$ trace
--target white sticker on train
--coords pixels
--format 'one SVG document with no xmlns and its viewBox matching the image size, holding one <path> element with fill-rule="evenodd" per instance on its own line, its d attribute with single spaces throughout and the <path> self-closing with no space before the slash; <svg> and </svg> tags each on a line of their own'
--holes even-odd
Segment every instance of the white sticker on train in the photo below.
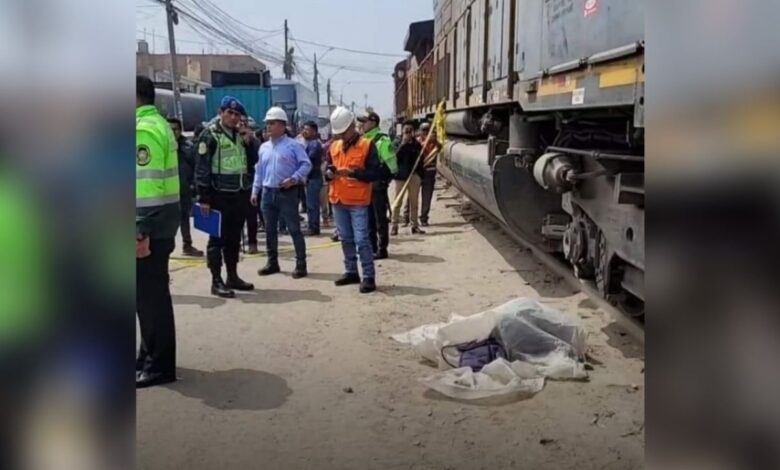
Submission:
<svg viewBox="0 0 780 470">
<path fill-rule="evenodd" d="M 572 105 L 579 105 L 584 104 L 585 93 L 585 89 L 583 88 L 579 88 L 574 90 L 573 89 L 572 98 Z"/>
</svg>

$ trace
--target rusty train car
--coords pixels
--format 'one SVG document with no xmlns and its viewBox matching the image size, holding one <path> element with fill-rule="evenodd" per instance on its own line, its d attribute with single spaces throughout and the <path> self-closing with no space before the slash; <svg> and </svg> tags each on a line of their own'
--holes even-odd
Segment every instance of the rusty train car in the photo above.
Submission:
<svg viewBox="0 0 780 470">
<path fill-rule="evenodd" d="M 395 65 L 395 110 L 397 121 L 430 119 L 438 102 L 445 101 L 447 140 L 439 161 L 439 172 L 470 199 L 501 222 L 506 229 L 569 263 L 578 277 L 595 283 L 602 295 L 638 317 L 644 314 L 644 23 L 643 0 L 433 0 L 434 19 L 411 24 L 404 44 L 411 57 Z"/>
</svg>

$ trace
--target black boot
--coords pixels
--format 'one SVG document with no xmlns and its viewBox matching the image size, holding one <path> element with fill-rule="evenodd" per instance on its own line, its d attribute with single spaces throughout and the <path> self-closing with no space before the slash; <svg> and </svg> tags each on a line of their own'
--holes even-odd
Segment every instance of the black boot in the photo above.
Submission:
<svg viewBox="0 0 780 470">
<path fill-rule="evenodd" d="M 389 256 L 387 248 L 380 248 L 380 249 L 376 251 L 374 255 L 374 259 L 377 260 L 387 259 Z"/>
<path fill-rule="evenodd" d="M 338 279 L 333 283 L 337 286 L 344 286 L 352 284 L 359 284 L 361 281 L 360 277 L 358 273 L 345 273 Z"/>
<path fill-rule="evenodd" d="M 265 276 L 275 274 L 280 272 L 280 268 L 278 264 L 279 263 L 271 263 L 269 262 L 265 267 L 261 268 L 257 273 L 261 276 Z"/>
<path fill-rule="evenodd" d="M 223 281 L 220 274 L 213 274 L 212 284 L 211 289 L 211 293 L 219 297 L 226 298 L 235 298 L 235 292 L 227 287 Z"/>
<path fill-rule="evenodd" d="M 236 270 L 229 270 L 228 273 L 226 285 L 228 288 L 241 291 L 249 291 L 254 290 L 254 285 L 243 280 L 239 277 Z"/>
<path fill-rule="evenodd" d="M 186 256 L 197 257 L 203 257 L 204 253 L 204 252 L 195 248 L 190 244 L 185 244 L 182 249 L 182 254 Z"/>
<path fill-rule="evenodd" d="M 366 277 L 361 281 L 359 289 L 360 293 L 367 293 L 374 292 L 376 289 L 375 278 Z"/>
<path fill-rule="evenodd" d="M 307 271 L 307 267 L 306 264 L 301 263 L 297 264 L 293 272 L 292 273 L 292 278 L 295 279 L 299 279 L 307 276 L 308 275 Z"/>
</svg>

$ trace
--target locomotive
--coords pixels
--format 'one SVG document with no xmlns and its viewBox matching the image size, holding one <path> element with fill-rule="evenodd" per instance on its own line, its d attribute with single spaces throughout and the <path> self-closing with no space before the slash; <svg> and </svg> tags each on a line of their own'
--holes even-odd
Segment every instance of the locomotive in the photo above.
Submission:
<svg viewBox="0 0 780 470">
<path fill-rule="evenodd" d="M 404 44 L 411 57 L 395 66 L 395 112 L 397 121 L 430 119 L 438 103 L 446 103 L 446 142 L 438 160 L 439 172 L 474 203 L 497 219 L 506 230 L 568 263 L 579 278 L 595 284 L 601 294 L 628 313 L 641 318 L 644 314 L 644 19 L 642 0 L 433 0 L 434 20 L 411 24 Z"/>
</svg>

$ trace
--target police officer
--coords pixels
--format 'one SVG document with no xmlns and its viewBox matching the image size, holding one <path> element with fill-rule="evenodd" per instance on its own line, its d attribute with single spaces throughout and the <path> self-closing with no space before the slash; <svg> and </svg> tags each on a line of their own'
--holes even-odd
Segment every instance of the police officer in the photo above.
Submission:
<svg viewBox="0 0 780 470">
<path fill-rule="evenodd" d="M 369 140 L 375 145 L 381 164 L 381 177 L 372 183 L 372 200 L 369 212 L 369 236 L 375 259 L 384 259 L 388 258 L 389 232 L 389 226 L 388 213 L 390 209 L 388 194 L 389 183 L 394 175 L 398 173 L 398 165 L 391 139 L 379 129 L 380 118 L 376 112 L 370 112 L 357 119 L 362 125 L 363 137 Z"/>
<path fill-rule="evenodd" d="M 212 208 L 221 212 L 222 216 L 221 237 L 210 236 L 207 247 L 207 263 L 212 275 L 212 294 L 220 297 L 231 298 L 235 296 L 234 290 L 249 291 L 254 289 L 253 284 L 243 281 L 237 274 L 242 229 L 248 209 L 252 179 L 250 175 L 250 167 L 253 161 L 238 131 L 242 115 L 246 115 L 243 105 L 233 96 L 225 96 L 221 101 L 219 118 L 205 129 L 198 138 L 196 171 L 195 180 L 202 212 L 207 215 Z M 226 282 L 222 279 L 221 270 L 223 257 L 226 268 L 227 276 Z"/>
<path fill-rule="evenodd" d="M 179 194 L 179 181 L 176 141 L 167 121 L 159 113 L 154 105 L 155 95 L 154 84 L 147 76 L 137 76 L 136 139 L 136 253 L 137 257 L 136 302 L 142 340 L 136 364 L 136 387 L 141 388 L 175 381 L 175 359 L 176 351 L 173 307 L 169 287 L 168 262 L 175 245 L 175 238 L 180 219 Z"/>
</svg>

